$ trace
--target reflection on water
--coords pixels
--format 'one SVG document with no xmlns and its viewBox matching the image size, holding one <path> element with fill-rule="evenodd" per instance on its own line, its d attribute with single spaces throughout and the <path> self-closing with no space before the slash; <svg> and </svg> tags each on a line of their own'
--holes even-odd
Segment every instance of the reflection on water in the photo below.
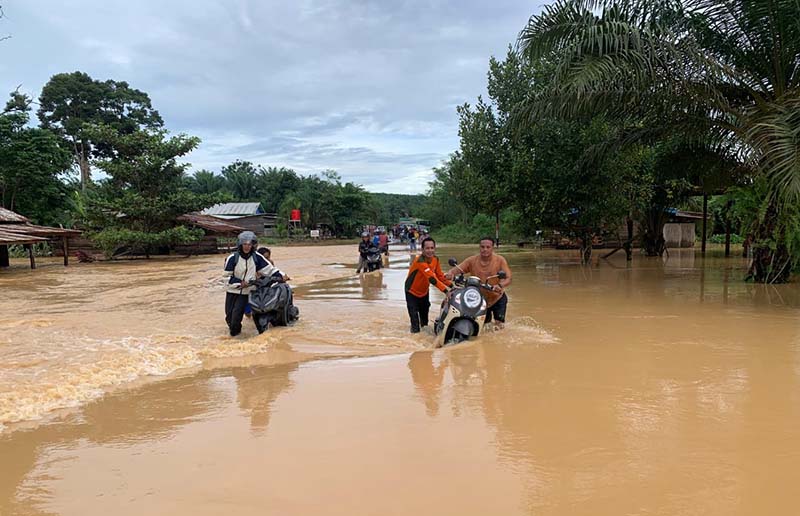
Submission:
<svg viewBox="0 0 800 516">
<path fill-rule="evenodd" d="M 792 484 L 800 459 L 800 309 L 797 285 L 768 287 L 740 282 L 744 264 L 739 259 L 700 258 L 681 250 L 667 259 L 601 260 L 582 268 L 573 253 L 508 252 L 514 276 L 507 329 L 486 334 L 477 341 L 441 350 L 424 349 L 432 335 L 407 336 L 402 297 L 403 270 L 398 263 L 378 273 L 320 281 L 296 289 L 304 324 L 283 332 L 269 349 L 281 359 L 266 363 L 233 357 L 230 366 L 121 392 L 92 403 L 63 422 L 0 437 L 0 514 L 150 514 L 217 514 L 233 507 L 236 514 L 534 514 L 541 515 L 700 514 L 709 515 L 794 514 L 800 498 Z M 387 357 L 300 363 L 301 348 L 308 343 L 347 344 L 399 354 Z M 463 259 L 472 248 L 452 248 L 439 253 Z"/>
<path fill-rule="evenodd" d="M 249 414 L 251 426 L 255 435 L 262 432 L 268 428 L 273 403 L 282 392 L 290 390 L 293 384 L 291 380 L 291 374 L 298 369 L 299 363 L 287 363 L 268 367 L 252 368 L 234 368 L 232 374 L 236 381 L 237 389 L 237 400 L 239 408 Z"/>
</svg>

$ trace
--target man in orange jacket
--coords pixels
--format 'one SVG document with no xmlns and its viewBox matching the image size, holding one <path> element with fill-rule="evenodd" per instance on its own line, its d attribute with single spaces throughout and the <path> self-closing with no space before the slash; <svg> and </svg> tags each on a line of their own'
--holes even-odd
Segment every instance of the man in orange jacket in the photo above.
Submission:
<svg viewBox="0 0 800 516">
<path fill-rule="evenodd" d="M 427 237 L 421 242 L 422 253 L 412 261 L 405 284 L 405 294 L 408 312 L 411 323 L 411 333 L 418 333 L 422 327 L 427 326 L 430 306 L 429 292 L 430 278 L 435 278 L 437 288 L 443 291 L 452 283 L 445 276 L 442 270 L 438 259 L 435 255 L 436 244 L 433 238 Z"/>
</svg>

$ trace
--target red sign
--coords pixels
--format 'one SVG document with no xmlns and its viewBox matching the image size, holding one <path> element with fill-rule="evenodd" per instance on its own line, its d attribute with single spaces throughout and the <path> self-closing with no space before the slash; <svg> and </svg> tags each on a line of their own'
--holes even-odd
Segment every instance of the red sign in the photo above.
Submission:
<svg viewBox="0 0 800 516">
<path fill-rule="evenodd" d="M 290 220 L 293 221 L 300 221 L 301 219 L 301 213 L 299 209 L 293 209 L 292 211 L 291 209 Z"/>
</svg>

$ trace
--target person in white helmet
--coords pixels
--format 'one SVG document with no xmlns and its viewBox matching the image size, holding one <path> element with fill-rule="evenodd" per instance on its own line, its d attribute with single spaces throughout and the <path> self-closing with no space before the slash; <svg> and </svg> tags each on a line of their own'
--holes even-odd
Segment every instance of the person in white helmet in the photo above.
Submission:
<svg viewBox="0 0 800 516">
<path fill-rule="evenodd" d="M 225 260 L 224 275 L 228 280 L 225 308 L 226 320 L 231 336 L 237 336 L 242 331 L 242 321 L 248 302 L 250 292 L 255 288 L 253 284 L 260 277 L 278 274 L 282 275 L 281 271 L 275 267 L 261 255 L 256 252 L 257 240 L 256 235 L 250 231 L 244 231 L 238 237 L 238 249 Z"/>
</svg>

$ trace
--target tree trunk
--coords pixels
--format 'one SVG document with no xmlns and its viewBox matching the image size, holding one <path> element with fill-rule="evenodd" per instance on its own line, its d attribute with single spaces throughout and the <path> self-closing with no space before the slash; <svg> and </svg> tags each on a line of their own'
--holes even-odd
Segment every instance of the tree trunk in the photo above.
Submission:
<svg viewBox="0 0 800 516">
<path fill-rule="evenodd" d="M 732 200 L 728 200 L 726 205 L 725 222 L 725 229 L 726 233 L 725 238 L 725 256 L 726 258 L 730 256 L 731 229 L 731 221 L 729 212 L 732 206 L 733 202 Z"/>
<path fill-rule="evenodd" d="M 708 209 L 708 196 L 705 192 L 703 195 L 703 213 L 702 232 L 701 253 L 704 257 L 706 253 L 707 233 Z"/>
<path fill-rule="evenodd" d="M 585 234 L 580 237 L 580 242 L 581 264 L 584 265 L 588 264 L 590 261 L 592 252 L 592 248 L 593 234 Z"/>
<path fill-rule="evenodd" d="M 75 158 L 77 161 L 80 173 L 80 179 L 82 191 L 85 191 L 91 179 L 90 175 L 91 173 L 86 150 L 84 144 L 73 139 L 73 147 Z"/>
<path fill-rule="evenodd" d="M 642 245 L 645 252 L 646 256 L 662 256 L 666 248 L 665 240 L 663 234 L 664 226 L 666 222 L 666 218 L 663 207 L 659 206 L 653 206 L 648 211 L 646 218 L 644 232 L 642 236 Z"/>
<path fill-rule="evenodd" d="M 500 245 L 499 235 L 500 217 L 500 213 L 498 209 L 495 214 L 495 220 L 496 224 L 495 231 L 495 243 L 498 248 Z"/>
<path fill-rule="evenodd" d="M 79 159 L 80 174 L 81 180 L 81 187 L 84 192 L 88 185 L 91 180 L 90 173 L 90 169 L 88 161 L 84 157 L 80 156 Z"/>
<path fill-rule="evenodd" d="M 632 255 L 633 233 L 633 220 L 630 215 L 626 218 L 627 234 L 627 240 L 623 246 L 625 250 L 626 256 L 626 261 L 632 261 Z"/>
<path fill-rule="evenodd" d="M 774 200 L 772 201 L 766 211 L 764 218 L 757 227 L 754 233 L 751 245 L 752 251 L 752 258 L 746 279 L 767 284 L 788 282 L 792 271 L 792 260 L 784 241 L 785 228 L 779 222 L 779 208 Z"/>
</svg>

